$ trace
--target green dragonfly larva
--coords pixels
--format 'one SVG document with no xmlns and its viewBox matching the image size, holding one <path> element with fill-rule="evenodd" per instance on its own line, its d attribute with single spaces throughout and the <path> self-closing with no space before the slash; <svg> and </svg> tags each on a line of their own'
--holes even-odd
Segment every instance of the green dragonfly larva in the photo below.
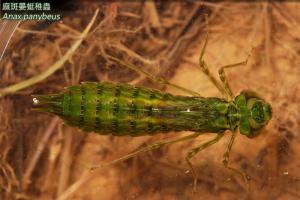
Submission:
<svg viewBox="0 0 300 200">
<path fill-rule="evenodd" d="M 269 122 L 272 116 L 272 110 L 271 105 L 253 91 L 242 91 L 239 95 L 234 96 L 228 84 L 224 71 L 227 68 L 243 65 L 247 63 L 248 58 L 242 62 L 221 67 L 219 71 L 220 81 L 212 76 L 206 63 L 203 58 L 207 43 L 207 37 L 200 55 L 199 67 L 210 79 L 223 95 L 223 98 L 212 97 L 208 98 L 201 97 L 197 93 L 154 76 L 131 64 L 121 61 L 114 57 L 108 57 L 113 61 L 145 75 L 152 80 L 164 85 L 169 85 L 189 93 L 194 96 L 178 96 L 152 89 L 122 84 L 87 82 L 77 85 L 68 87 L 62 92 L 57 94 L 39 95 L 33 95 L 33 110 L 51 113 L 59 116 L 68 124 L 79 128 L 84 131 L 119 136 L 128 135 L 133 136 L 150 135 L 163 132 L 180 131 L 193 131 L 193 134 L 167 141 L 159 142 L 142 148 L 117 160 L 112 161 L 112 163 L 127 159 L 143 152 L 158 148 L 164 145 L 195 138 L 200 135 L 208 132 L 217 134 L 215 138 L 188 151 L 186 160 L 194 176 L 196 177 L 190 159 L 203 149 L 216 143 L 222 138 L 226 130 L 230 130 L 232 134 L 226 149 L 223 162 L 227 168 L 245 177 L 243 173 L 236 169 L 228 166 L 229 154 L 238 130 L 243 135 L 252 138 L 258 135 L 263 127 Z"/>
<path fill-rule="evenodd" d="M 217 133 L 222 133 L 226 130 L 234 130 L 239 127 L 240 133 L 249 137 L 254 137 L 259 131 L 269 120 L 271 116 L 271 108 L 269 104 L 252 93 L 244 91 L 231 102 L 218 98 L 211 97 L 211 98 L 183 96 L 176 96 L 151 89 L 123 84 L 86 82 L 79 85 L 67 87 L 64 92 L 58 94 L 44 95 L 34 95 L 34 110 L 42 111 L 52 113 L 58 115 L 68 124 L 72 126 L 79 127 L 81 130 L 89 132 L 93 131 L 102 134 L 111 134 L 115 136 L 128 135 L 133 136 L 137 136 L 162 132 L 179 131 L 210 132 Z"/>
</svg>

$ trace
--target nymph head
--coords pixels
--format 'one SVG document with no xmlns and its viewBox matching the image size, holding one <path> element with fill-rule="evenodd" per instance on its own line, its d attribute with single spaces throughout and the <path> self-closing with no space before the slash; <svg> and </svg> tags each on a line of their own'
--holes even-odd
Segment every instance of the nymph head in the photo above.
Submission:
<svg viewBox="0 0 300 200">
<path fill-rule="evenodd" d="M 252 138 L 258 135 L 271 119 L 272 117 L 272 109 L 270 104 L 260 97 L 254 92 L 250 91 L 242 91 L 235 99 L 234 101 L 239 110 L 240 116 L 239 125 L 240 133 L 247 136 L 247 137 Z"/>
</svg>

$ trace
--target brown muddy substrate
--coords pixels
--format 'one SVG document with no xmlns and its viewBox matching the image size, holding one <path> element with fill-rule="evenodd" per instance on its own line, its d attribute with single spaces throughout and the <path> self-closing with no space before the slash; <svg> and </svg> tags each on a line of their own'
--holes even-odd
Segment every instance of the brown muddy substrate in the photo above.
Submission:
<svg viewBox="0 0 300 200">
<path fill-rule="evenodd" d="M 224 3 L 185 3 L 175 2 L 159 3 L 150 1 L 142 2 L 93 3 L 85 0 L 75 11 L 66 13 L 62 21 L 50 23 L 29 21 L 24 21 L 14 35 L 3 59 L 0 64 L 0 88 L 22 81 L 46 70 L 64 54 L 90 21 L 96 9 L 100 9 L 96 22 L 87 38 L 63 68 L 39 83 L 0 99 L 0 185 L 1 199 L 96 199 L 107 200 L 130 199 L 181 199 L 268 199 L 293 200 L 300 199 L 300 162 L 299 157 L 300 103 L 299 65 L 300 3 Z M 176 137 L 185 133 L 139 137 L 116 137 L 82 133 L 74 128 L 63 125 L 62 121 L 47 114 L 35 113 L 30 110 L 31 102 L 30 93 L 43 94 L 61 91 L 65 86 L 84 81 L 103 81 L 122 82 L 156 88 L 176 94 L 187 94 L 172 88 L 159 86 L 126 68 L 118 66 L 108 61 L 107 54 L 131 61 L 152 74 L 166 78 L 171 82 L 198 92 L 204 96 L 220 96 L 219 92 L 196 67 L 204 39 L 205 28 L 204 13 L 208 13 L 209 25 L 209 39 L 205 59 L 216 77 L 220 66 L 241 61 L 251 52 L 247 66 L 226 70 L 229 83 L 236 95 L 243 89 L 250 89 L 256 91 L 272 104 L 274 117 L 259 137 L 251 139 L 238 135 L 231 153 L 230 164 L 242 170 L 251 178 L 249 193 L 241 178 L 232 174 L 222 166 L 222 158 L 230 133 L 217 144 L 197 155 L 192 161 L 199 177 L 196 193 L 193 193 L 193 178 L 185 161 L 186 152 L 194 146 L 212 137 L 211 133 L 190 142 L 178 143 L 99 170 L 88 171 L 89 167 L 118 158 L 141 146 L 166 138 Z"/>
</svg>

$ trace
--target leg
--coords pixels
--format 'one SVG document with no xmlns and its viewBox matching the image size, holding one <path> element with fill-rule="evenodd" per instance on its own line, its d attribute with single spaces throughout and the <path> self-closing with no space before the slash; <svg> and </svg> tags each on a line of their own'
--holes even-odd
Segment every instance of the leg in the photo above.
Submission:
<svg viewBox="0 0 300 200">
<path fill-rule="evenodd" d="M 186 158 L 185 158 L 194 177 L 194 191 L 196 190 L 197 182 L 197 175 L 190 160 L 192 158 L 199 152 L 208 147 L 218 142 L 224 135 L 224 133 L 220 134 L 219 133 L 216 137 L 209 141 L 204 143 L 199 146 L 192 149 L 188 152 Z"/>
<path fill-rule="evenodd" d="M 224 66 L 220 68 L 219 73 L 220 80 L 222 81 L 222 85 L 215 77 L 214 78 L 211 74 L 206 63 L 203 58 L 206 48 L 208 40 L 208 31 L 206 31 L 206 36 L 205 40 L 204 45 L 201 51 L 199 61 L 199 66 L 202 71 L 206 74 L 211 81 L 216 87 L 223 95 L 223 96 L 227 96 L 227 99 L 232 99 L 234 98 L 225 75 L 224 69 L 234 67 L 246 65 L 248 61 L 250 54 L 248 56 L 245 61 L 244 61 L 237 63 Z M 207 16 L 206 17 L 206 29 L 208 29 L 208 25 Z"/>
<path fill-rule="evenodd" d="M 206 63 L 203 58 L 207 45 L 208 39 L 208 23 L 207 16 L 205 17 L 206 25 L 206 32 L 205 41 L 200 54 L 199 61 L 199 67 L 210 80 L 215 86 L 223 95 L 224 96 L 226 96 L 226 92 L 224 88 L 220 83 L 210 72 Z"/>
<path fill-rule="evenodd" d="M 112 60 L 118 63 L 119 64 L 129 68 L 135 71 L 140 74 L 144 75 L 154 82 L 155 82 L 162 85 L 167 85 L 177 89 L 181 90 L 194 96 L 200 96 L 200 94 L 196 92 L 180 86 L 175 84 L 171 83 L 165 79 L 161 78 L 162 77 L 157 77 L 153 75 L 148 72 L 145 71 L 140 68 L 137 67 L 130 63 L 124 61 L 118 60 L 120 59 L 108 55 L 107 57 Z"/>
<path fill-rule="evenodd" d="M 244 61 L 237 63 L 224 66 L 219 69 L 219 74 L 220 80 L 222 81 L 223 85 L 224 89 L 225 87 L 226 92 L 230 97 L 232 100 L 234 97 L 232 91 L 229 86 L 228 81 L 225 75 L 225 71 L 224 70 L 228 68 L 236 67 L 241 66 L 245 66 L 247 63 L 250 56 L 250 53 Z"/>
<path fill-rule="evenodd" d="M 195 133 L 190 135 L 178 138 L 176 138 L 172 140 L 163 141 L 148 145 L 145 147 L 140 148 L 131 153 L 128 154 L 122 157 L 109 162 L 95 167 L 91 167 L 91 170 L 95 170 L 93 169 L 104 167 L 124 161 L 134 157 L 142 153 L 143 153 L 157 149 L 165 145 L 171 144 L 187 140 L 192 139 L 198 137 L 198 136 L 203 133 Z"/>
<path fill-rule="evenodd" d="M 248 179 L 246 175 L 246 174 L 239 170 L 235 168 L 229 166 L 229 158 L 230 152 L 234 142 L 235 138 L 237 135 L 237 130 L 235 130 L 232 135 L 227 146 L 226 151 L 224 154 L 223 159 L 223 163 L 225 167 L 242 178 L 246 184 L 248 190 L 249 188 L 249 184 Z"/>
</svg>

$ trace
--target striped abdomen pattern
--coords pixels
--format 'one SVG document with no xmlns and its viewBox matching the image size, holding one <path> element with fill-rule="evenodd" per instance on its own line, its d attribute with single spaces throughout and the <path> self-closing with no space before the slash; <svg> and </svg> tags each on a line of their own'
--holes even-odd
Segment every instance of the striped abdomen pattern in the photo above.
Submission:
<svg viewBox="0 0 300 200">
<path fill-rule="evenodd" d="M 160 132 L 179 131 L 183 130 L 204 132 L 221 132 L 230 128 L 228 116 L 230 103 L 218 98 L 212 98 L 177 96 L 151 89 L 123 84 L 101 83 L 87 82 L 76 86 L 67 87 L 63 93 L 51 95 L 41 95 L 37 96 L 40 105 L 36 105 L 38 110 L 57 114 L 69 125 L 78 127 L 85 131 L 94 131 L 101 134 L 128 135 L 137 136 L 147 134 L 152 134 Z"/>
</svg>

